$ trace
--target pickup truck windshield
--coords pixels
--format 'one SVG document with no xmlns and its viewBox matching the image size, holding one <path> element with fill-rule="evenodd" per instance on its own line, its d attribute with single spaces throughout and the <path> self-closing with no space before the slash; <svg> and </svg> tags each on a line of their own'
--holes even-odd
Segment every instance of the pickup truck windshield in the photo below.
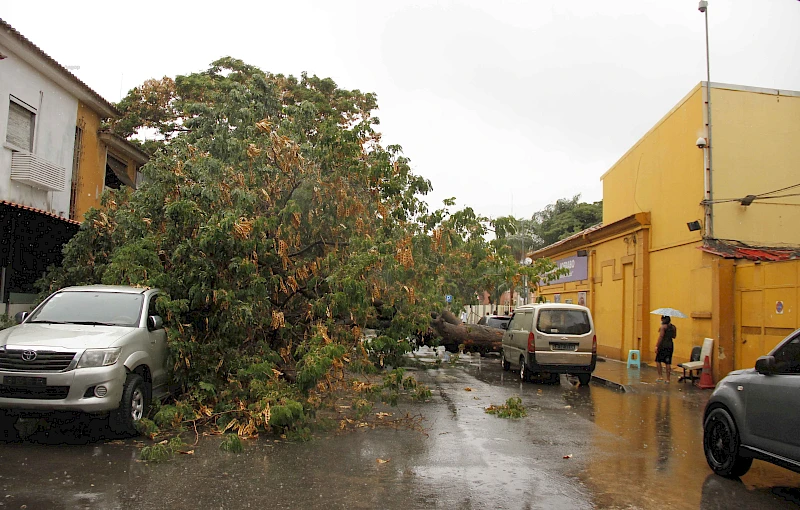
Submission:
<svg viewBox="0 0 800 510">
<path fill-rule="evenodd" d="M 37 311 L 25 322 L 30 323 L 61 323 L 95 325 L 107 325 L 129 327 L 134 327 L 138 326 L 143 300 L 143 295 L 139 294 L 108 292 L 82 292 L 61 292 L 54 295 Z"/>
</svg>

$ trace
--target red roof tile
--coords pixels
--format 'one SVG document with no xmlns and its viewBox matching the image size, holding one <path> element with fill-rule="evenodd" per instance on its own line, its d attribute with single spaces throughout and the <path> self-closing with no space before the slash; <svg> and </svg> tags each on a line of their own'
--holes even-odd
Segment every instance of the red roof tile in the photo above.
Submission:
<svg viewBox="0 0 800 510">
<path fill-rule="evenodd" d="M 8 201 L 4 200 L 0 200 L 0 205 L 5 205 L 19 209 L 33 212 L 44 215 L 75 225 L 80 225 L 81 223 L 77 221 L 62 217 L 50 212 L 32 207 L 23 205 Z"/>
</svg>

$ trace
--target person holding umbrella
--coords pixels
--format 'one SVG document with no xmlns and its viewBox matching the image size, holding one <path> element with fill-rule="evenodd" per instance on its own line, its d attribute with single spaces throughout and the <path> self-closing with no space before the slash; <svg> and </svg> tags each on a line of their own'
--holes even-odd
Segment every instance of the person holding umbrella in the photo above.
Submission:
<svg viewBox="0 0 800 510">
<path fill-rule="evenodd" d="M 663 381 L 662 374 L 662 362 L 665 366 L 666 370 L 666 383 L 670 383 L 671 369 L 671 364 L 674 347 L 673 341 L 677 335 L 677 329 L 672 323 L 669 315 L 662 316 L 658 339 L 655 351 L 656 355 L 655 360 L 657 365 L 658 377 L 657 381 Z"/>
</svg>

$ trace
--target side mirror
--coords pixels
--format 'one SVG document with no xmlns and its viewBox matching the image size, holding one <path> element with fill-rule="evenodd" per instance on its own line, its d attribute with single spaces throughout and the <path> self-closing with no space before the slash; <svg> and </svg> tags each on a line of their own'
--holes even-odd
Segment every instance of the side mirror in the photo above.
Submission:
<svg viewBox="0 0 800 510">
<path fill-rule="evenodd" d="M 771 375 L 777 373 L 777 368 L 774 356 L 768 356 L 762 356 L 758 358 L 755 364 L 755 368 L 758 373 L 765 375 Z"/>
<path fill-rule="evenodd" d="M 507 322 L 503 322 L 505 323 L 501 323 L 500 326 L 501 329 L 507 330 L 508 328 L 509 323 Z"/>
<path fill-rule="evenodd" d="M 163 325 L 163 320 L 160 316 L 156 315 L 154 316 L 149 316 L 147 322 L 148 330 L 152 331 L 162 329 Z"/>
<path fill-rule="evenodd" d="M 14 317 L 14 318 L 17 323 L 17 324 L 21 324 L 29 314 L 29 312 L 24 311 L 16 313 Z"/>
</svg>

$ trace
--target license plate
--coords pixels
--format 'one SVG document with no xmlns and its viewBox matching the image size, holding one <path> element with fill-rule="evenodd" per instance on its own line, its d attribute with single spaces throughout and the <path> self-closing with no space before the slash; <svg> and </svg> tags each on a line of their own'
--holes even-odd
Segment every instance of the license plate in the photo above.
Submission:
<svg viewBox="0 0 800 510">
<path fill-rule="evenodd" d="M 9 386 L 46 387 L 46 377 L 15 376 L 3 376 L 3 384 Z"/>
<path fill-rule="evenodd" d="M 565 351 L 573 351 L 577 350 L 577 345 L 575 344 L 563 343 L 552 343 L 551 346 L 552 350 Z"/>
</svg>

